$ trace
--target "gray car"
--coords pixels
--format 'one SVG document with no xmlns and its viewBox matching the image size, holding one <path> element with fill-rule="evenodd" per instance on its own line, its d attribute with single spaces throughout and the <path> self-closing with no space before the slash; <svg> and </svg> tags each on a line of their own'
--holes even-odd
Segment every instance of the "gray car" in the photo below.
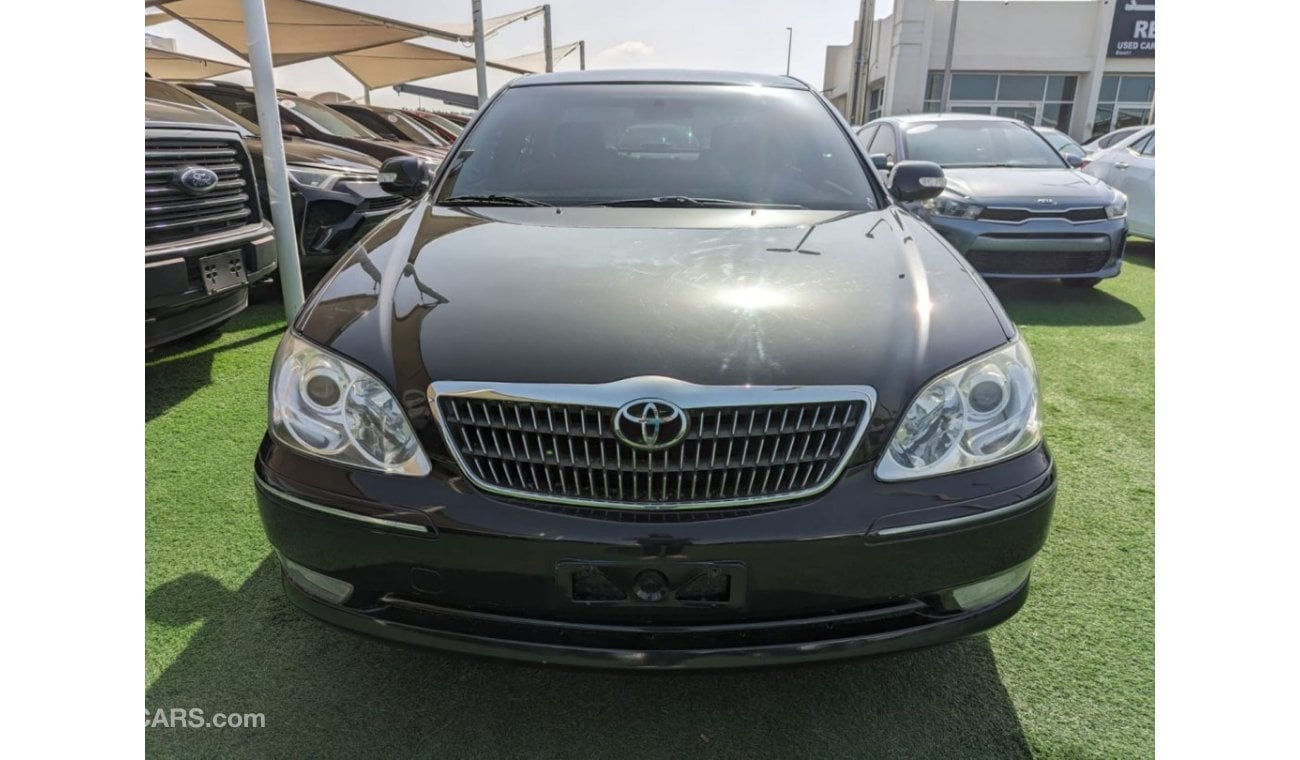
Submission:
<svg viewBox="0 0 1300 760">
<path fill-rule="evenodd" d="M 1097 179 L 1079 172 L 1032 128 L 1014 119 L 966 114 L 925 114 L 877 119 L 860 129 L 857 135 L 879 171 L 889 172 L 897 161 L 910 160 L 934 161 L 943 167 L 948 185 L 938 198 L 907 206 L 941 234 L 985 278 L 1060 279 L 1068 285 L 1087 288 L 1120 273 L 1127 229 L 1127 197 Z"/>
</svg>

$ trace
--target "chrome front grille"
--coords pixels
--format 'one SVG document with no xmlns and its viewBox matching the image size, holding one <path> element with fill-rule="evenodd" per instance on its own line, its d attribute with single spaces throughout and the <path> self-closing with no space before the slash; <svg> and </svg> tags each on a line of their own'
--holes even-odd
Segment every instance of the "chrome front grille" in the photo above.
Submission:
<svg viewBox="0 0 1300 760">
<path fill-rule="evenodd" d="M 431 385 L 429 399 L 448 445 L 468 479 L 484 490 L 520 498 L 567 504 L 644 509 L 717 508 L 800 498 L 822 491 L 834 481 L 858 445 L 874 405 L 874 390 L 859 386 L 756 387 L 703 386 L 649 376 L 600 385 L 561 385 L 442 382 Z M 659 451 L 638 450 L 618 437 L 613 430 L 615 415 L 624 404 L 645 399 L 661 399 L 681 408 L 690 422 L 681 441 Z"/>
<path fill-rule="evenodd" d="M 145 145 L 145 241 L 148 245 L 185 239 L 258 221 L 257 196 L 247 152 L 238 140 L 171 138 L 147 138 Z M 177 172 L 187 166 L 199 166 L 215 171 L 218 182 L 209 191 L 196 195 L 184 191 L 173 182 Z"/>
</svg>

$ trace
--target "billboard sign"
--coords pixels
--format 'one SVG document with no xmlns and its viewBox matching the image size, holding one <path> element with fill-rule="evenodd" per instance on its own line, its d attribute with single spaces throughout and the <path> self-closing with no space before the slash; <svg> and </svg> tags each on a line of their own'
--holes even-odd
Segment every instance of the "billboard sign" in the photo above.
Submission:
<svg viewBox="0 0 1300 760">
<path fill-rule="evenodd" d="M 1116 58 L 1155 58 L 1154 0 L 1114 0 L 1115 8 L 1107 57 Z"/>
</svg>

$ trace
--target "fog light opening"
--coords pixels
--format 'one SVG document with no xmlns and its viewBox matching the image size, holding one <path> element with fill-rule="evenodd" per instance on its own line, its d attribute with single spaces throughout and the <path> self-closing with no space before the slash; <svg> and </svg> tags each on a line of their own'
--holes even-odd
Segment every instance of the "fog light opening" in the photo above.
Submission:
<svg viewBox="0 0 1300 760">
<path fill-rule="evenodd" d="M 350 597 L 353 591 L 352 584 L 323 574 L 300 565 L 280 555 L 280 561 L 291 581 L 304 592 L 334 604 L 342 604 Z"/>
<path fill-rule="evenodd" d="M 980 608 L 1007 597 L 1018 589 L 1027 580 L 1033 560 L 1029 560 L 1007 571 L 975 583 L 955 588 L 949 592 L 952 606 L 964 611 Z"/>
</svg>

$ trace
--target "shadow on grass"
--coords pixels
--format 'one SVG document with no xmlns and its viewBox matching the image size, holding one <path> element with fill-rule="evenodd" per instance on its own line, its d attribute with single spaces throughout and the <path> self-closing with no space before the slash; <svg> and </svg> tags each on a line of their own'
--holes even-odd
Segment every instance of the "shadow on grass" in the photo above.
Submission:
<svg viewBox="0 0 1300 760">
<path fill-rule="evenodd" d="M 1079 289 L 1066 287 L 1056 280 L 1027 280 L 1023 281 L 991 281 L 990 286 L 1014 322 L 1025 325 L 1078 326 L 1112 326 L 1134 324 L 1144 321 L 1145 317 L 1138 308 L 1100 289 L 1091 288 Z"/>
<path fill-rule="evenodd" d="M 1124 256 L 1126 265 L 1134 265 L 1155 270 L 1155 241 L 1136 239 L 1128 239 Z"/>
<path fill-rule="evenodd" d="M 280 334 L 284 330 L 282 309 L 271 306 L 254 306 L 237 315 L 227 324 L 222 332 L 195 336 L 163 346 L 146 353 L 145 380 L 146 422 L 154 419 L 212 382 L 211 372 L 213 360 L 217 354 L 246 346 Z M 258 331 L 232 340 L 222 336 L 251 330 Z"/>
<path fill-rule="evenodd" d="M 210 577 L 190 575 L 158 588 L 147 600 L 147 615 L 157 624 L 178 626 L 205 621 L 184 652 L 147 691 L 147 708 L 200 707 L 207 713 L 264 713 L 265 729 L 149 729 L 146 746 L 151 756 L 276 756 L 603 757 L 730 756 L 793 757 L 826 756 L 1012 758 L 1030 756 L 1017 715 L 1002 684 L 987 640 L 981 636 L 921 651 L 842 663 L 751 672 L 648 674 L 575 671 L 477 659 L 397 646 L 331 628 L 299 612 L 282 595 L 277 561 L 269 556 L 237 592 L 230 592 Z"/>
</svg>

